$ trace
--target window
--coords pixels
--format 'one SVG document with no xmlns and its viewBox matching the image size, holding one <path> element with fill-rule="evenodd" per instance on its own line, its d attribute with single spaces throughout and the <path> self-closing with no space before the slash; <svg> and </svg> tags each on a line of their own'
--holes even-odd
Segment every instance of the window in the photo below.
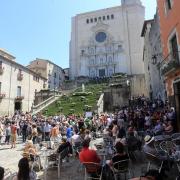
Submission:
<svg viewBox="0 0 180 180">
<path fill-rule="evenodd" d="M 85 50 L 81 50 L 81 55 L 84 55 Z"/>
<path fill-rule="evenodd" d="M 100 43 L 104 42 L 106 40 L 107 36 L 105 32 L 98 32 L 95 37 L 96 41 Z"/>
<path fill-rule="evenodd" d="M 176 34 L 170 39 L 170 48 L 174 59 L 178 61 L 179 61 L 178 48 L 178 46 Z"/>
<path fill-rule="evenodd" d="M 112 58 L 111 55 L 108 59 L 110 60 L 108 60 L 110 64 L 111 62 L 112 64 Z"/>
<path fill-rule="evenodd" d="M 122 45 L 118 45 L 118 51 L 121 51 L 122 49 Z"/>
<path fill-rule="evenodd" d="M 110 15 L 107 15 L 107 19 L 108 21 L 110 17 L 108 16 Z"/>
<path fill-rule="evenodd" d="M 100 58 L 100 64 L 103 64 L 103 58 Z"/>
<path fill-rule="evenodd" d="M 98 17 L 98 20 L 101 20 L 101 17 Z"/>
<path fill-rule="evenodd" d="M 21 96 L 21 86 L 17 86 L 17 96 Z"/>
<path fill-rule="evenodd" d="M 89 24 L 89 19 L 88 20 L 87 18 L 86 23 Z"/>
<path fill-rule="evenodd" d="M 112 13 L 111 18 L 112 19 L 114 19 L 114 15 Z"/>
<path fill-rule="evenodd" d="M 168 10 L 172 9 L 172 0 L 165 0 L 166 6 L 167 11 Z"/>
<path fill-rule="evenodd" d="M 97 18 L 94 18 L 94 21 L 97 22 Z"/>
<path fill-rule="evenodd" d="M 104 15 L 103 18 L 104 21 L 106 19 Z"/>
<path fill-rule="evenodd" d="M 93 19 L 92 18 L 90 19 L 91 23 L 93 23 Z"/>
<path fill-rule="evenodd" d="M 54 74 L 54 78 L 56 78 L 56 71 Z"/>
</svg>

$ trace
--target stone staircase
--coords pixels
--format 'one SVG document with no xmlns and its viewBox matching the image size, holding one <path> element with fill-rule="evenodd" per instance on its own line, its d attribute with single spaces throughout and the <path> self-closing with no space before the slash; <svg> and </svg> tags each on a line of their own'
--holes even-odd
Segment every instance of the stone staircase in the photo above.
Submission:
<svg viewBox="0 0 180 180">
<path fill-rule="evenodd" d="M 60 93 L 62 94 L 56 94 L 50 97 L 44 101 L 40 103 L 39 104 L 32 107 L 32 115 L 36 114 L 41 111 L 43 110 L 56 101 L 63 95 L 65 94 L 68 95 L 72 93 L 74 91 L 75 91 L 76 88 L 68 90 L 64 90 Z"/>
<path fill-rule="evenodd" d="M 53 103 L 61 97 L 63 95 L 55 95 L 53 96 L 52 96 L 44 101 L 37 105 L 32 107 L 32 115 L 36 114 L 41 111 L 43 110 L 51 104 Z"/>
</svg>

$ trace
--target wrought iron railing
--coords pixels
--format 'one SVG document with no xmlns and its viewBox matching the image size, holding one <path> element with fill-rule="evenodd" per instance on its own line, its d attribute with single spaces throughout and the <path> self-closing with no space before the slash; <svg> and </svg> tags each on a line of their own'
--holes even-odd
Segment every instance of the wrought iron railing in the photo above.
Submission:
<svg viewBox="0 0 180 180">
<path fill-rule="evenodd" d="M 177 52 L 172 52 L 162 61 L 161 66 L 161 71 L 162 75 L 166 75 L 166 74 L 175 70 L 180 67 L 180 57 L 179 59 L 180 55 L 180 52 L 179 51 Z"/>
</svg>

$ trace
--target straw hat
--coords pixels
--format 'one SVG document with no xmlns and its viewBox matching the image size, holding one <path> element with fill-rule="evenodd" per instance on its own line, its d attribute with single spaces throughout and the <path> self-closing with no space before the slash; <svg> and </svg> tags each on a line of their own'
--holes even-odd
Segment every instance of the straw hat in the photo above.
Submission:
<svg viewBox="0 0 180 180">
<path fill-rule="evenodd" d="M 148 135 L 146 135 L 144 139 L 145 143 L 146 144 L 147 144 L 151 143 L 154 139 L 155 138 Z"/>
</svg>

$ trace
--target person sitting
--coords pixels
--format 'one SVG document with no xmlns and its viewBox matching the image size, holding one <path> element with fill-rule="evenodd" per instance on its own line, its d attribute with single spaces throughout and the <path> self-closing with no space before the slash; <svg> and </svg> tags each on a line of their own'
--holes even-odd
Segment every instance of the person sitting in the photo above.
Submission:
<svg viewBox="0 0 180 180">
<path fill-rule="evenodd" d="M 153 131 L 155 135 L 159 135 L 162 134 L 163 128 L 161 121 L 158 119 L 154 128 Z"/>
<path fill-rule="evenodd" d="M 5 172 L 3 167 L 0 167 L 0 180 L 3 180 L 4 178 L 4 172 Z"/>
<path fill-rule="evenodd" d="M 172 134 L 174 129 L 172 123 L 172 121 L 168 121 L 167 124 L 163 124 L 164 128 L 165 134 Z"/>
<path fill-rule="evenodd" d="M 127 152 L 126 154 L 124 150 L 124 146 L 121 142 L 117 142 L 115 146 L 116 152 L 116 153 L 109 162 L 108 160 L 107 163 L 111 168 L 113 164 L 119 161 L 129 159 L 128 154 L 127 156 Z M 116 169 L 116 164 L 115 167 Z"/>
<path fill-rule="evenodd" d="M 67 142 L 67 138 L 63 137 L 62 140 L 62 142 L 59 146 L 57 150 L 57 153 L 61 153 L 64 149 L 68 148 L 68 155 L 70 155 L 71 157 L 72 153 L 72 146 L 68 140 Z"/>
<path fill-rule="evenodd" d="M 81 163 L 91 162 L 100 164 L 100 160 L 101 161 L 99 156 L 97 154 L 95 150 L 93 150 L 89 149 L 89 145 L 90 141 L 87 139 L 85 140 L 84 140 L 82 144 L 83 146 L 83 147 L 80 153 L 79 154 L 79 158 Z"/>
<path fill-rule="evenodd" d="M 144 139 L 145 143 L 143 147 L 143 151 L 146 153 L 149 153 L 155 156 L 157 156 L 157 153 L 155 148 L 154 147 L 154 137 L 152 137 L 148 135 L 146 135 Z"/>
<path fill-rule="evenodd" d="M 130 152 L 132 152 L 136 150 L 140 150 L 141 148 L 141 144 L 142 144 L 138 138 L 136 137 L 135 136 L 134 130 L 131 126 L 128 130 L 128 136 L 126 140 L 129 153 Z"/>
<path fill-rule="evenodd" d="M 90 141 L 87 139 L 85 140 L 84 140 L 82 144 L 83 146 L 83 147 L 80 153 L 79 154 L 79 159 L 81 163 L 95 163 L 100 167 L 97 169 L 98 173 L 99 175 L 101 171 L 101 166 L 100 162 L 101 162 L 100 158 L 97 154 L 95 150 L 93 150 L 89 149 L 89 145 Z M 97 176 L 96 172 L 95 174 L 92 172 L 88 172 L 90 173 L 92 177 L 96 178 Z"/>
<path fill-rule="evenodd" d="M 14 177 L 13 180 L 36 180 L 37 176 L 35 172 L 30 168 L 28 159 L 25 157 L 24 157 L 20 159 L 18 165 L 19 170 L 18 171 L 17 176 Z"/>
<path fill-rule="evenodd" d="M 34 145 L 33 146 L 33 142 L 30 140 L 29 139 L 25 146 L 24 151 L 25 152 L 29 155 L 34 156 L 38 155 L 37 154 L 37 151 Z"/>
</svg>

